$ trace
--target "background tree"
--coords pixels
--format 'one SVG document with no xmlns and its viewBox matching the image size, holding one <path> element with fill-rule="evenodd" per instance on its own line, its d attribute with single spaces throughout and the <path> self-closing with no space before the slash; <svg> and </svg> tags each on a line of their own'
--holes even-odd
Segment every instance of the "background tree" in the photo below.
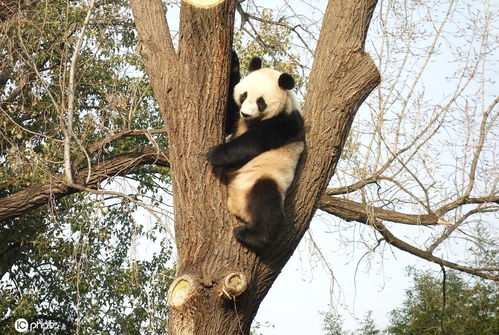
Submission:
<svg viewBox="0 0 499 335">
<path fill-rule="evenodd" d="M 454 271 L 447 271 L 445 277 L 428 272 L 412 271 L 413 281 L 413 286 L 407 290 L 403 306 L 392 311 L 388 333 L 397 335 L 402 334 L 477 334 L 489 335 L 496 334 L 499 330 L 498 314 L 499 310 L 499 298 L 496 285 L 490 282 L 479 280 L 470 280 Z"/>
<path fill-rule="evenodd" d="M 357 334 L 362 335 L 380 335 L 381 331 L 377 329 L 377 328 L 373 319 L 372 315 L 372 311 L 368 311 L 368 312 L 365 316 L 361 322 L 360 328 L 358 329 L 357 330 Z"/>
<path fill-rule="evenodd" d="M 0 319 L 0 333 L 5 334 L 19 334 L 13 328 L 15 320 L 22 317 L 31 322 L 43 321 L 56 323 L 52 334 L 90 334 L 110 332 L 133 334 L 151 334 L 165 328 L 167 307 L 164 298 L 173 274 L 168 262 L 171 255 L 171 245 L 166 237 L 167 223 L 138 220 L 138 205 L 149 204 L 156 216 L 163 216 L 166 210 L 162 203 L 168 174 L 151 143 L 164 143 L 164 137 L 159 137 L 161 124 L 148 82 L 141 73 L 142 66 L 139 55 L 134 52 L 136 42 L 132 21 L 121 1 L 99 3 L 94 7 L 83 7 L 81 1 L 53 1 L 30 3 L 10 13 L 0 27 L 0 189 L 2 218 L 0 226 Z M 69 138 L 71 171 L 75 186 L 68 185 L 62 169 L 66 160 L 64 142 Z M 151 254 L 138 257 L 134 250 L 139 243 L 151 243 Z M 68 108 L 73 110 L 73 126 L 69 129 L 67 120 Z M 70 94 L 74 100 L 70 108 Z"/>
<path fill-rule="evenodd" d="M 325 331 L 324 335 L 345 335 L 346 333 L 343 329 L 343 322 L 340 315 L 336 313 L 332 312 L 325 312 L 324 315 L 323 330 Z"/>
<path fill-rule="evenodd" d="M 324 313 L 323 330 L 325 331 L 324 335 L 378 335 L 382 333 L 376 326 L 372 316 L 372 312 L 368 311 L 364 318 L 359 322 L 359 327 L 354 331 L 348 332 L 343 329 L 343 321 L 341 317 L 338 313 L 334 312 L 328 312 Z"/>
</svg>

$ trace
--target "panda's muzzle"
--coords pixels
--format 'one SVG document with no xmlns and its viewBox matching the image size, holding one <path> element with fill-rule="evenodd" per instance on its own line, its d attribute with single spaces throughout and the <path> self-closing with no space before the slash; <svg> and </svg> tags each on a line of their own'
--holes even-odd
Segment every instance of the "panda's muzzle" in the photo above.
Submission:
<svg viewBox="0 0 499 335">
<path fill-rule="evenodd" d="M 260 119 L 259 117 L 255 117 L 251 115 L 247 114 L 241 113 L 241 115 L 245 124 L 249 126 L 250 126 L 258 122 Z"/>
</svg>

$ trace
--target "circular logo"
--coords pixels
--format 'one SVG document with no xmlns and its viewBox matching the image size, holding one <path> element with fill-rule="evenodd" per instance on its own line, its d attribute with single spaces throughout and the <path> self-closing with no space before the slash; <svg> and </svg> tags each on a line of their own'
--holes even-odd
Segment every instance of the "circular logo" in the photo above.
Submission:
<svg viewBox="0 0 499 335">
<path fill-rule="evenodd" d="M 27 332 L 29 327 L 29 324 L 27 320 L 23 318 L 20 318 L 16 320 L 14 326 L 16 331 L 21 332 Z"/>
<path fill-rule="evenodd" d="M 221 3 L 226 0 L 183 0 L 193 6 L 200 8 L 209 8 L 217 5 Z"/>
</svg>

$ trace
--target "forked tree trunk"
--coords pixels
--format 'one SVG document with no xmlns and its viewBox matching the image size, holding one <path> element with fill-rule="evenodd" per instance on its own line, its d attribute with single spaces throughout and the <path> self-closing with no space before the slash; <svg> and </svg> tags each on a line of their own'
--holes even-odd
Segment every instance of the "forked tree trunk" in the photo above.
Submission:
<svg viewBox="0 0 499 335">
<path fill-rule="evenodd" d="M 290 225 L 281 232 L 268 259 L 260 259 L 237 243 L 231 231 L 240 223 L 227 212 L 225 203 L 227 194 L 221 171 L 212 169 L 205 157 L 208 148 L 223 141 L 223 114 L 227 96 L 228 76 L 236 0 L 226 0 L 213 8 L 201 9 L 182 3 L 178 51 L 174 50 L 160 0 L 131 0 L 132 8 L 140 39 L 140 49 L 167 128 L 173 185 L 176 240 L 178 252 L 178 273 L 169 293 L 169 334 L 197 335 L 248 334 L 253 319 L 261 302 L 296 247 L 307 228 L 321 194 L 333 174 L 354 117 L 359 106 L 379 81 L 379 74 L 371 59 L 363 50 L 366 33 L 376 0 L 348 1 L 329 1 L 324 19 L 309 84 L 304 113 L 306 126 L 309 130 L 306 136 L 307 149 L 298 170 L 297 182 L 290 192 L 286 204 Z"/>
</svg>

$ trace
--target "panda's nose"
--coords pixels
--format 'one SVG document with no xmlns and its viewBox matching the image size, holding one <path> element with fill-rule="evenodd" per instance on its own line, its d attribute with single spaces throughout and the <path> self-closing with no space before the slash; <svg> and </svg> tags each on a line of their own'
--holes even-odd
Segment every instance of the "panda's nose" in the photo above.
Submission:
<svg viewBox="0 0 499 335">
<path fill-rule="evenodd" d="M 249 116 L 251 115 L 247 114 L 241 112 L 242 117 L 245 118 L 245 119 L 251 117 Z"/>
</svg>

